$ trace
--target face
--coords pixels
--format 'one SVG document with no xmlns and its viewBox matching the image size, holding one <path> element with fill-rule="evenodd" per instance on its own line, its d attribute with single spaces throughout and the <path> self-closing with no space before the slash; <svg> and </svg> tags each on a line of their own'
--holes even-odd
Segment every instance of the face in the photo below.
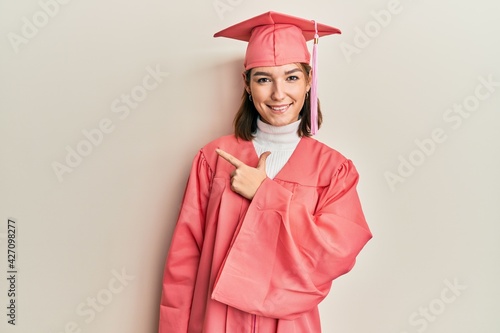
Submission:
<svg viewBox="0 0 500 333">
<path fill-rule="evenodd" d="M 269 67 L 256 67 L 251 70 L 250 81 L 246 87 L 248 93 L 252 95 L 253 102 L 262 120 L 267 123 L 276 126 L 282 126 L 287 125 L 298 120 L 299 114 L 304 104 L 305 97 L 310 88 L 310 76 L 305 74 L 299 65 L 291 63 L 286 65 Z"/>
</svg>

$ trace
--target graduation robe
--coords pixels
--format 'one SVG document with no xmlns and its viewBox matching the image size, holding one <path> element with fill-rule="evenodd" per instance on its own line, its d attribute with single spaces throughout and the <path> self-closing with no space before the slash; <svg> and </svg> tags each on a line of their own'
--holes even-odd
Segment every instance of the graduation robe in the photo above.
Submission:
<svg viewBox="0 0 500 333">
<path fill-rule="evenodd" d="M 356 256 L 370 238 L 371 234 L 364 217 L 356 190 L 358 174 L 352 162 L 336 151 L 312 138 L 303 137 L 288 161 L 274 179 L 266 178 L 251 201 L 230 190 L 230 174 L 235 168 L 216 154 L 215 149 L 220 148 L 250 166 L 257 166 L 258 157 L 251 141 L 238 140 L 232 135 L 217 139 L 201 149 L 194 160 L 165 266 L 160 311 L 159 333 L 321 333 L 318 305 L 328 294 L 333 280 L 349 271 L 354 265 Z"/>
</svg>

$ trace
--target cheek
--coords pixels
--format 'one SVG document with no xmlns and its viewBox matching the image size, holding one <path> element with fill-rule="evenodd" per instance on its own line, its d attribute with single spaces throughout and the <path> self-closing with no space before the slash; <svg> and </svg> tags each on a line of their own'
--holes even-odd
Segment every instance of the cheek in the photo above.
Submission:
<svg viewBox="0 0 500 333">
<path fill-rule="evenodd" d="M 306 94 L 307 90 L 304 88 L 299 88 L 301 89 L 297 89 L 294 93 L 294 95 L 297 101 L 304 101 Z"/>
<path fill-rule="evenodd" d="M 292 85 L 290 88 L 290 92 L 292 93 L 293 91 L 294 96 L 300 97 L 305 95 L 308 90 L 308 86 L 303 82 Z"/>
<path fill-rule="evenodd" d="M 299 113 L 300 113 L 300 112 L 302 109 L 304 105 L 304 101 L 302 100 L 301 100 L 297 102 L 296 105 L 297 109 L 296 107 L 296 112 Z"/>
<path fill-rule="evenodd" d="M 269 95 L 268 91 L 263 87 L 262 86 L 258 86 L 256 87 L 252 87 L 252 93 L 253 101 L 257 103 L 260 102 L 267 100 L 267 99 Z"/>
</svg>

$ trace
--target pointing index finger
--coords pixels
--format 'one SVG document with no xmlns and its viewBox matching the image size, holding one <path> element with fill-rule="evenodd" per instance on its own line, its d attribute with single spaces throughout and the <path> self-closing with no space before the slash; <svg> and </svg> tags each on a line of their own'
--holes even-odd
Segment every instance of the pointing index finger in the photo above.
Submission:
<svg viewBox="0 0 500 333">
<path fill-rule="evenodd" d="M 245 164 L 239 160 L 235 157 L 228 153 L 220 149 L 216 149 L 216 153 L 224 159 L 235 167 L 237 168 L 243 165 Z"/>
</svg>

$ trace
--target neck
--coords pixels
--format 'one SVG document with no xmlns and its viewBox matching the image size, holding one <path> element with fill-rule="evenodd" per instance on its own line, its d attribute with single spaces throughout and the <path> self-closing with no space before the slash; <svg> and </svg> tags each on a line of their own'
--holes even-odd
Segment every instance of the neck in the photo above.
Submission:
<svg viewBox="0 0 500 333">
<path fill-rule="evenodd" d="M 297 133 L 298 128 L 300 124 L 300 120 L 284 126 L 275 126 L 265 123 L 259 119 L 257 122 L 257 129 L 253 142 L 257 155 L 259 156 L 266 151 L 270 151 L 271 153 L 266 161 L 266 172 L 269 178 L 273 179 L 286 163 L 289 159 L 301 139 Z"/>
<path fill-rule="evenodd" d="M 281 126 L 275 126 L 265 123 L 259 118 L 257 121 L 257 125 L 256 138 L 259 141 L 265 141 L 271 143 L 279 144 L 296 143 L 300 138 L 297 133 L 300 123 L 300 119 L 294 122 L 287 125 Z"/>
</svg>

